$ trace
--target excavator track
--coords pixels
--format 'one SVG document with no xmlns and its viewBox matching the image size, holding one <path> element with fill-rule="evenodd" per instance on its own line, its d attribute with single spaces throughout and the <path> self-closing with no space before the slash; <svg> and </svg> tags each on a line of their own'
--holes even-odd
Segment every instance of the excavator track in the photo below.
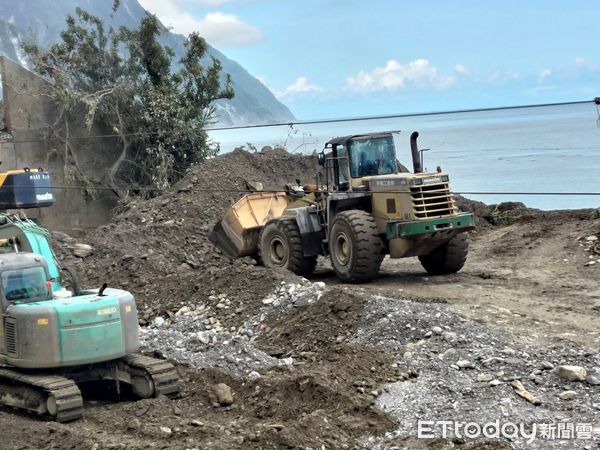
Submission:
<svg viewBox="0 0 600 450">
<path fill-rule="evenodd" d="M 40 414 L 47 414 L 60 423 L 79 419 L 82 415 L 83 400 L 79 389 L 73 380 L 57 375 L 12 370 L 4 367 L 0 367 L 0 403 L 13 407 L 26 410 Z"/>
<path fill-rule="evenodd" d="M 121 370 L 129 372 L 132 378 L 132 385 L 136 394 L 143 398 L 154 397 L 161 395 L 176 395 L 180 392 L 179 376 L 174 366 L 170 363 L 166 361 L 138 354 L 133 354 L 124 357 L 119 360 Z"/>
<path fill-rule="evenodd" d="M 174 396 L 180 392 L 179 376 L 174 366 L 169 362 L 138 354 L 132 354 L 110 362 L 83 366 L 74 370 L 70 368 L 56 370 L 65 376 L 44 372 L 0 367 L 0 404 L 50 417 L 57 422 L 66 422 L 78 419 L 82 416 L 83 400 L 80 390 L 76 383 L 90 381 L 111 380 L 130 383 L 134 394 L 142 398 L 156 397 L 160 395 Z"/>
</svg>

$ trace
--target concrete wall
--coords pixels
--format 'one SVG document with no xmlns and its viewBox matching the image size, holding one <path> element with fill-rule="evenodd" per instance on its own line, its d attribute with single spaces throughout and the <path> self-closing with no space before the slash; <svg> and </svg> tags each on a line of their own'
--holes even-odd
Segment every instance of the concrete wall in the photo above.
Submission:
<svg viewBox="0 0 600 450">
<path fill-rule="evenodd" d="M 0 172 L 8 170 L 17 167 L 17 155 L 15 147 L 12 142 L 0 142 L 0 161 L 3 163 L 0 166 Z"/>
<path fill-rule="evenodd" d="M 87 202 L 82 191 L 68 188 L 65 182 L 65 151 L 60 144 L 46 138 L 57 119 L 58 112 L 51 99 L 51 85 L 43 79 L 3 56 L 0 56 L 0 68 L 2 79 L 6 129 L 12 134 L 14 143 L 0 143 L 0 157 L 3 162 L 0 171 L 25 167 L 42 167 L 48 170 L 52 178 L 56 200 L 55 205 L 49 208 L 28 210 L 28 216 L 38 218 L 47 228 L 69 231 L 75 228 L 93 228 L 110 220 L 110 211 L 115 204 L 116 199 L 108 192 L 102 192 L 100 198 Z M 81 164 L 85 170 L 103 171 L 108 165 L 111 152 L 106 151 L 106 142 L 82 142 L 73 145 L 85 145 L 90 149 L 81 153 Z M 75 135 L 84 133 L 80 124 L 74 124 L 72 128 Z M 102 134 L 101 127 L 97 126 L 91 133 Z"/>
</svg>

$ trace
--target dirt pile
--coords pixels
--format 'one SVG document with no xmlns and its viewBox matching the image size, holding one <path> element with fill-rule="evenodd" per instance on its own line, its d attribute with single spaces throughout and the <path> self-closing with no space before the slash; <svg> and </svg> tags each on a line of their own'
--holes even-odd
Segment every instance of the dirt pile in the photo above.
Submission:
<svg viewBox="0 0 600 450">
<path fill-rule="evenodd" d="M 281 356 L 300 357 L 305 357 L 344 342 L 359 325 L 363 311 L 364 299 L 340 288 L 323 295 L 319 302 L 303 305 L 296 309 L 292 314 L 285 312 L 279 316 L 272 314 L 269 325 L 264 325 L 262 332 L 258 338 L 258 345 L 262 348 L 267 348 L 269 354 Z"/>
<path fill-rule="evenodd" d="M 142 341 L 148 349 L 155 349 L 161 356 L 200 368 L 219 367 L 227 371 L 218 378 L 234 388 L 235 403 L 231 408 L 237 418 L 258 429 L 273 421 L 276 434 L 266 426 L 268 434 L 239 432 L 227 443 L 257 442 L 261 445 L 318 445 L 350 447 L 363 435 L 378 434 L 395 429 L 394 422 L 373 406 L 381 384 L 401 380 L 402 374 L 393 363 L 393 354 L 350 342 L 352 334 L 360 326 L 365 299 L 338 288 L 326 292 L 324 283 L 284 283 L 262 300 L 262 304 L 235 334 L 205 329 L 205 322 L 199 319 L 203 311 L 184 311 L 163 323 L 159 320 L 143 330 Z"/>
<path fill-rule="evenodd" d="M 496 204 L 487 204 L 455 194 L 455 200 L 458 207 L 461 211 L 474 213 L 477 227 L 481 229 L 485 229 L 491 226 L 506 226 L 516 223 L 531 222 L 535 222 L 541 219 L 557 220 L 574 219 L 592 219 L 600 216 L 599 210 L 589 209 L 573 210 L 551 211 L 544 211 L 537 209 L 528 207 L 521 202 L 504 202 Z"/>
<path fill-rule="evenodd" d="M 491 226 L 504 225 L 509 225 L 516 222 L 533 218 L 538 216 L 541 212 L 540 210 L 529 208 L 520 202 L 506 202 L 490 205 L 455 194 L 455 200 L 458 207 L 461 211 L 470 212 L 474 214 L 477 227 L 485 229 Z"/>
<path fill-rule="evenodd" d="M 289 154 L 282 150 L 273 150 L 265 153 L 252 153 L 238 151 L 211 159 L 193 169 L 174 189 L 152 200 L 134 200 L 121 207 L 113 222 L 86 235 L 83 241 L 91 247 L 83 258 L 75 255 L 76 241 L 61 233 L 54 233 L 54 243 L 59 259 L 67 266 L 73 267 L 85 286 L 100 286 L 103 282 L 135 292 L 142 324 L 150 323 L 156 316 L 170 317 L 183 306 L 202 304 L 215 310 L 225 297 L 229 302 L 219 316 L 225 317 L 222 325 L 226 327 L 237 326 L 245 309 L 260 306 L 260 300 L 271 292 L 276 282 L 296 277 L 287 273 L 277 274 L 255 266 L 255 261 L 249 258 L 234 261 L 224 255 L 208 241 L 208 233 L 230 205 L 239 199 L 247 189 L 247 182 L 261 181 L 266 189 L 282 189 L 285 183 L 311 179 L 316 172 L 314 157 Z"/>
</svg>

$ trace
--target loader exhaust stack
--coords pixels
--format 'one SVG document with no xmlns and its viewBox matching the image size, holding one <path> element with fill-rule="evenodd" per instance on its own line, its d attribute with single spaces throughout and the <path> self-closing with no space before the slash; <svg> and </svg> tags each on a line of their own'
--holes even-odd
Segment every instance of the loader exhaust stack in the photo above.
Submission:
<svg viewBox="0 0 600 450">
<path fill-rule="evenodd" d="M 414 169 L 414 173 L 422 173 L 423 169 L 421 163 L 417 141 L 419 134 L 416 130 L 410 136 L 410 144 Z"/>
</svg>

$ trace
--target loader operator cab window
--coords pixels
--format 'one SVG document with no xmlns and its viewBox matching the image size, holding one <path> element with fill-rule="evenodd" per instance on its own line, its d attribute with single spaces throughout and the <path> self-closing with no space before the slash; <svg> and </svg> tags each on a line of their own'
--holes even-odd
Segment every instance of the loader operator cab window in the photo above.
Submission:
<svg viewBox="0 0 600 450">
<path fill-rule="evenodd" d="M 353 178 L 358 178 L 366 176 L 379 175 L 397 173 L 398 167 L 395 150 L 393 136 L 385 136 L 375 138 L 354 140 L 350 142 L 351 166 L 351 174 Z"/>
<path fill-rule="evenodd" d="M 2 282 L 2 289 L 5 300 L 12 302 L 29 302 L 49 299 L 49 288 L 47 284 L 47 276 L 44 267 L 34 267 L 4 271 L 1 276 Z"/>
<path fill-rule="evenodd" d="M 340 191 L 344 191 L 348 190 L 349 186 L 350 174 L 348 156 L 347 151 L 345 146 L 341 144 L 336 145 L 336 150 L 338 165 L 338 185 Z"/>
</svg>

